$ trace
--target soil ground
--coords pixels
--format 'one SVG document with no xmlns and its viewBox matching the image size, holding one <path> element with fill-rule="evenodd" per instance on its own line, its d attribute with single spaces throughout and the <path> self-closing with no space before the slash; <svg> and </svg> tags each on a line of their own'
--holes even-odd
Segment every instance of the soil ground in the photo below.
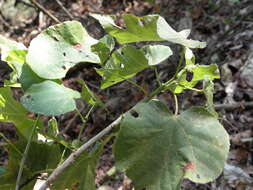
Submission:
<svg viewBox="0 0 253 190">
<path fill-rule="evenodd" d="M 76 19 L 82 23 L 93 37 L 98 38 L 103 36 L 104 32 L 97 22 L 90 17 L 88 13 L 115 14 L 131 13 L 139 16 L 150 14 L 160 14 L 177 30 L 192 28 L 191 38 L 206 41 L 208 45 L 205 49 L 195 51 L 197 62 L 201 64 L 207 64 L 214 63 L 218 64 L 222 75 L 220 80 L 215 81 L 215 94 L 214 99 L 221 122 L 229 133 L 231 141 L 231 146 L 226 173 L 210 184 L 195 184 L 185 180 L 183 184 L 183 190 L 190 190 L 194 189 L 203 190 L 248 190 L 252 189 L 253 161 L 252 131 L 253 125 L 253 69 L 253 0 L 159 0 L 155 1 L 129 0 L 63 0 L 59 3 L 55 1 L 39 0 L 37 1 L 43 8 L 61 21 Z M 93 111 L 88 121 L 84 136 L 88 138 L 100 131 L 121 114 L 125 112 L 143 98 L 143 93 L 127 82 L 124 82 L 102 91 L 98 89 L 100 78 L 91 67 L 83 67 L 79 65 L 71 70 L 63 81 L 65 85 L 74 89 L 80 90 L 80 85 L 75 81 L 82 78 L 99 96 L 106 104 L 107 112 L 103 109 L 97 108 Z M 49 26 L 55 24 L 54 20 L 43 11 L 28 1 L 17 0 L 15 5 L 23 3 L 36 8 L 36 11 L 14 14 L 12 7 L 8 7 L 11 11 L 0 9 L 0 34 L 28 45 L 37 34 Z M 108 178 L 106 173 L 113 165 L 113 158 L 111 154 L 111 147 L 109 144 L 101 157 L 97 172 L 96 182 L 98 186 L 107 185 L 116 190 L 128 190 L 132 189 L 131 181 L 122 174 L 118 174 Z M 81 119 L 72 112 L 58 118 L 60 129 L 64 131 L 65 138 L 70 141 L 76 138 L 82 124 Z M 153 70 L 147 69 L 136 76 L 134 80 L 145 89 L 149 91 L 157 86 Z M 204 103 L 204 96 L 191 92 L 185 92 L 179 96 L 180 108 L 184 109 L 192 105 L 199 105 Z M 165 64 L 158 67 L 158 71 L 161 79 L 165 80 L 172 76 L 175 70 L 175 66 L 178 60 L 179 48 L 175 47 L 175 55 Z M 14 128 L 11 124 L 0 123 L 0 132 L 4 133 L 6 137 L 14 141 L 17 137 Z M 1 145 L 4 141 L 0 139 L 0 165 L 5 165 L 8 159 L 7 154 Z M 171 94 L 167 93 L 158 97 L 166 102 L 173 110 L 173 102 Z M 0 65 L 0 82 L 8 77 L 9 69 Z M 82 113 L 86 113 L 90 107 L 85 104 L 79 103 Z M 0 4 L 4 3 L 8 0 L 2 0 Z"/>
</svg>

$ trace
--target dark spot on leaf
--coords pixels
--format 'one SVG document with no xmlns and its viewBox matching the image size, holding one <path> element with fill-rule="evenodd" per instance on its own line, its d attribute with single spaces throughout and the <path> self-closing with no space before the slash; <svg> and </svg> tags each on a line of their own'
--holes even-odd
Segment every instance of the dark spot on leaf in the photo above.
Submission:
<svg viewBox="0 0 253 190">
<path fill-rule="evenodd" d="M 138 118 L 139 116 L 139 115 L 135 110 L 131 110 L 130 113 L 133 117 Z"/>
<path fill-rule="evenodd" d="M 63 52 L 63 56 L 66 56 L 66 54 L 67 53 Z"/>
<path fill-rule="evenodd" d="M 65 70 L 66 70 L 66 67 L 63 65 L 61 68 Z"/>
<path fill-rule="evenodd" d="M 193 78 L 193 75 L 195 75 L 191 72 L 187 72 L 186 75 L 186 79 L 189 83 Z"/>
<path fill-rule="evenodd" d="M 58 42 L 59 40 L 54 36 L 52 36 L 53 39 Z"/>
<path fill-rule="evenodd" d="M 27 98 L 30 99 L 31 97 L 31 95 L 27 95 Z"/>
</svg>

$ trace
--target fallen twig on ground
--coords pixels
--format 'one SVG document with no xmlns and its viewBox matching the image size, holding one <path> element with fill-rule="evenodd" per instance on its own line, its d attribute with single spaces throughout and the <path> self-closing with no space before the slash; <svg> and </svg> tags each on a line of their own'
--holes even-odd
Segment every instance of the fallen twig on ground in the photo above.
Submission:
<svg viewBox="0 0 253 190">
<path fill-rule="evenodd" d="M 35 0 L 31 0 L 32 3 L 39 9 L 51 18 L 54 22 L 59 23 L 61 23 L 61 21 L 52 14 L 45 8 Z"/>
</svg>

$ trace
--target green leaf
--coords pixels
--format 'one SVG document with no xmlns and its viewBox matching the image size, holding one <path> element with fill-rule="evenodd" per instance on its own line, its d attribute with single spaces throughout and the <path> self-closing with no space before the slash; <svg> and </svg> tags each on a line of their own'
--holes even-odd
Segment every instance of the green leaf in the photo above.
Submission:
<svg viewBox="0 0 253 190">
<path fill-rule="evenodd" d="M 29 190 L 33 189 L 36 179 L 36 174 L 38 175 L 41 171 L 47 170 L 54 169 L 57 165 L 61 157 L 60 145 L 55 144 L 51 145 L 43 144 L 32 142 L 30 150 L 28 154 L 23 173 L 22 174 L 21 185 L 27 183 L 23 188 Z M 9 146 L 8 157 L 9 157 L 8 164 L 6 172 L 2 175 L 0 175 L 0 189 L 7 189 L 5 190 L 15 189 L 15 185 L 20 164 L 22 157 L 22 152 L 24 152 L 27 141 L 20 141 L 13 144 L 17 147 L 18 151 L 11 146 Z"/>
<path fill-rule="evenodd" d="M 205 48 L 206 46 L 206 42 L 202 42 L 195 40 L 187 39 L 190 33 L 190 30 L 183 30 L 179 32 L 177 32 L 168 24 L 164 18 L 160 17 L 159 18 L 157 21 L 157 33 L 159 34 L 160 38 L 168 41 L 174 43 L 182 45 L 189 48 Z"/>
<path fill-rule="evenodd" d="M 30 67 L 26 64 L 26 60 L 27 50 L 10 50 L 8 53 L 8 55 L 5 60 L 6 60 L 8 64 L 13 70 L 13 71 L 10 76 L 11 76 L 9 81 L 5 81 L 5 85 L 7 85 L 13 87 L 20 87 L 20 85 L 18 82 L 22 83 L 21 84 L 21 87 L 25 90 L 29 88 L 32 84 L 37 83 L 39 83 L 44 81 L 46 80 L 40 77 L 32 71 Z"/>
<path fill-rule="evenodd" d="M 109 35 L 106 35 L 99 40 L 99 41 L 105 44 L 108 49 L 109 47 L 110 52 L 111 51 L 114 49 L 115 45 L 115 41 L 113 37 Z"/>
<path fill-rule="evenodd" d="M 13 87 L 20 87 L 20 83 L 19 85 L 18 80 L 20 77 L 22 72 L 22 68 L 25 62 L 25 58 L 27 54 L 27 50 L 11 50 L 7 52 L 9 53 L 8 54 L 5 59 L 5 60 L 10 67 L 11 67 L 13 71 L 10 75 L 10 79 L 9 81 L 5 81 L 5 85 L 7 85 Z"/>
<path fill-rule="evenodd" d="M 127 45 L 117 50 L 113 53 L 111 57 L 108 61 L 101 69 L 97 69 L 97 72 L 104 78 L 101 84 L 101 88 L 106 88 L 120 82 L 132 77 L 139 72 L 143 70 L 159 63 L 163 61 L 171 55 L 171 51 L 169 47 L 160 45 L 154 46 L 146 46 L 142 49 L 138 49 L 133 46 Z"/>
<path fill-rule="evenodd" d="M 103 105 L 103 103 L 96 94 L 93 93 L 89 88 L 84 81 L 80 80 L 79 83 L 83 85 L 82 86 L 81 97 L 88 103 L 92 105 Z"/>
<path fill-rule="evenodd" d="M 52 81 L 44 81 L 44 82 L 36 84 L 31 85 L 31 87 L 26 90 L 25 94 L 21 99 L 22 104 L 30 111 L 36 113 L 47 115 L 58 115 L 75 110 L 76 109 L 75 98 L 80 98 L 80 93 L 71 89 L 67 88 Z"/>
<path fill-rule="evenodd" d="M 78 190 L 96 190 L 95 185 L 95 180 L 96 174 L 95 172 L 98 159 L 103 149 L 104 144 L 100 144 L 93 151 L 89 153 L 87 152 L 82 153 L 81 155 L 76 158 L 75 162 L 71 165 L 65 170 L 63 172 L 56 180 L 52 186 L 49 189 L 56 190 L 68 189 L 75 188 L 76 190 L 78 185 Z"/>
<path fill-rule="evenodd" d="M 31 85 L 35 84 L 40 83 L 46 80 L 40 77 L 35 73 L 31 70 L 30 66 L 26 64 L 23 64 L 20 77 L 19 78 L 21 85 L 21 86 L 24 90 L 25 92 Z"/>
<path fill-rule="evenodd" d="M 160 45 L 149 45 L 145 46 L 141 49 L 144 53 L 145 56 L 148 61 L 149 66 L 156 65 L 162 62 L 172 55 L 173 53 L 169 47 L 168 46 Z"/>
<path fill-rule="evenodd" d="M 6 88 L 0 88 L 0 121 L 3 122 L 10 122 L 14 123 L 18 131 L 19 135 L 21 135 L 21 137 L 25 137 L 27 139 L 29 138 L 31 129 L 35 121 L 34 120 L 27 117 L 28 112 L 27 111 L 23 106 L 12 97 L 12 93 L 9 87 L 4 87 Z M 43 123 L 39 122 L 38 127 L 40 128 L 42 124 Z"/>
<path fill-rule="evenodd" d="M 59 132 L 57 120 L 56 121 L 55 117 L 51 118 L 48 122 L 48 132 L 47 130 L 48 135 L 52 136 L 53 137 L 57 137 L 57 136 Z"/>
<path fill-rule="evenodd" d="M 77 64 L 83 62 L 100 63 L 99 57 L 91 51 L 91 46 L 98 41 L 89 36 L 85 29 L 79 22 L 75 21 L 69 21 L 50 27 L 45 30 L 35 38 L 32 41 L 28 49 L 27 62 L 33 71 L 39 76 L 43 78 L 50 79 L 59 79 L 64 77 L 70 68 Z"/>
<path fill-rule="evenodd" d="M 218 68 L 216 64 L 206 65 L 195 65 L 191 64 L 187 66 L 186 67 L 186 68 L 179 72 L 176 83 L 169 87 L 170 90 L 175 93 L 180 93 L 184 90 L 193 88 L 197 83 L 198 81 L 203 80 L 207 77 L 211 80 L 215 79 L 219 79 L 220 77 Z M 193 75 L 192 79 L 190 80 L 187 79 L 187 75 L 189 74 Z"/>
<path fill-rule="evenodd" d="M 26 50 L 26 47 L 21 43 L 19 43 L 15 41 L 9 39 L 1 35 L 0 36 L 0 45 L 1 59 L 4 61 L 6 61 L 6 59 L 8 56 L 8 52 L 12 50 Z"/>
<path fill-rule="evenodd" d="M 116 25 L 114 21 L 117 17 L 108 15 L 91 14 L 94 18 L 98 20 L 105 30 L 112 36 L 116 38 L 118 42 L 122 44 L 127 43 L 147 41 L 167 41 L 185 46 L 191 48 L 204 48 L 207 43 L 188 39 L 187 38 L 191 30 L 184 30 L 180 32 L 176 32 L 166 21 L 165 19 L 158 15 L 151 15 L 140 17 L 135 16 L 130 14 L 122 14 L 122 18 L 124 22 L 125 28 Z"/>
<path fill-rule="evenodd" d="M 98 43 L 93 45 L 92 47 L 92 51 L 96 53 L 99 57 L 102 64 L 104 64 L 108 59 L 112 50 L 114 49 L 115 43 L 114 38 L 109 35 L 105 35 L 104 37 L 100 39 Z"/>
<path fill-rule="evenodd" d="M 157 100 L 151 100 L 150 102 L 137 104 L 134 108 L 125 115 L 121 124 L 121 128 L 115 144 L 114 151 L 116 162 L 116 167 L 121 170 L 126 171 L 127 176 L 133 180 L 135 189 L 139 190 L 145 188 L 148 190 L 171 190 L 180 189 L 180 183 L 183 178 L 187 178 L 194 182 L 201 183 L 206 183 L 212 181 L 220 175 L 226 161 L 229 148 L 229 137 L 222 125 L 205 109 L 201 107 L 194 107 L 185 111 L 179 115 L 172 115 L 167 109 L 166 105 Z"/>
</svg>

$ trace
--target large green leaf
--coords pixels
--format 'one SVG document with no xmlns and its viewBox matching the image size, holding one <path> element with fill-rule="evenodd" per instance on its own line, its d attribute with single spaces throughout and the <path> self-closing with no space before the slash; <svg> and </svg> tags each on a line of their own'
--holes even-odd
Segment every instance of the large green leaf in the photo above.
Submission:
<svg viewBox="0 0 253 190">
<path fill-rule="evenodd" d="M 166 21 L 165 19 L 158 15 L 151 15 L 140 17 L 135 16 L 130 14 L 123 14 L 122 16 L 125 26 L 125 28 L 117 26 L 114 21 L 117 18 L 114 16 L 106 15 L 90 14 L 96 19 L 97 19 L 106 31 L 107 32 L 118 40 L 118 42 L 123 44 L 126 43 L 146 41 L 167 41 L 179 44 L 191 48 L 204 48 L 207 43 L 188 39 L 187 38 L 191 30 L 184 30 L 180 32 L 176 32 Z"/>
<path fill-rule="evenodd" d="M 80 23 L 76 21 L 69 21 L 53 26 L 52 26 L 45 30 L 35 38 L 32 41 L 28 49 L 27 62 L 35 73 L 39 76 L 43 78 L 52 79 L 59 79 L 64 77 L 69 69 L 75 65 L 81 62 L 87 62 L 98 63 L 100 62 L 99 58 L 96 54 L 91 51 L 91 45 L 97 43 L 97 41 L 88 35 L 86 31 Z"/>
<path fill-rule="evenodd" d="M 100 144 L 91 152 L 90 153 L 86 152 L 82 153 L 83 154 L 76 158 L 75 162 L 66 169 L 56 180 L 50 188 L 50 189 L 55 190 L 71 189 L 78 186 L 78 190 L 96 190 L 95 185 L 95 178 L 96 174 L 95 172 L 98 159 L 102 151 L 103 145 L 104 144 Z"/>
<path fill-rule="evenodd" d="M 159 16 L 155 15 L 156 16 L 151 16 L 137 17 L 133 15 L 127 14 L 123 14 L 122 17 L 124 21 L 126 28 L 127 29 L 124 29 L 116 25 L 114 21 L 116 18 L 115 16 L 107 15 L 91 14 L 94 18 L 98 20 L 105 30 L 111 35 L 116 38 L 119 43 L 127 43 L 143 41 L 161 41 L 161 39 L 157 33 L 156 31 L 157 27 L 157 20 Z"/>
<path fill-rule="evenodd" d="M 183 178 L 187 178 L 198 183 L 206 183 L 211 181 L 218 177 L 221 173 L 225 163 L 229 149 L 229 137 L 225 130 L 215 117 L 208 112 L 205 108 L 199 107 L 194 107 L 185 111 L 179 115 L 173 115 L 167 110 L 166 105 L 157 100 L 152 100 L 148 103 L 140 103 L 125 115 L 121 124 L 121 128 L 115 144 L 114 150 L 116 162 L 116 166 L 121 170 L 126 171 L 127 176 L 133 180 L 136 190 L 147 188 L 147 190 L 173 190 L 180 189 L 180 183 Z"/>
<path fill-rule="evenodd" d="M 9 87 L 4 87 L 6 88 L 0 88 L 0 121 L 3 122 L 10 122 L 14 123 L 17 129 L 19 134 L 23 137 L 27 138 L 28 139 L 30 135 L 31 128 L 36 120 L 31 119 L 27 116 L 28 112 L 27 111 L 22 105 L 22 104 L 18 102 L 12 97 L 12 93 Z M 38 125 L 39 127 L 41 126 L 41 122 L 40 121 Z"/>
<path fill-rule="evenodd" d="M 61 157 L 61 153 L 60 146 L 57 144 L 49 145 L 32 142 L 30 150 L 28 154 L 23 173 L 22 174 L 21 185 L 25 186 L 21 189 L 29 190 L 33 189 L 36 179 L 36 174 L 39 175 L 43 171 L 49 170 L 55 168 L 59 162 Z M 18 149 L 14 149 L 13 146 L 9 146 L 8 156 L 9 158 L 8 162 L 8 166 L 6 172 L 0 175 L 0 190 L 10 190 L 15 189 L 15 185 L 20 164 L 22 157 L 22 153 L 24 152 L 27 142 L 23 141 L 12 144 Z"/>
<path fill-rule="evenodd" d="M 137 73 L 145 69 L 154 65 L 158 64 L 168 58 L 172 53 L 169 47 L 160 45 L 154 45 L 146 46 L 142 49 L 138 49 L 133 46 L 127 45 L 115 51 L 107 62 L 102 68 L 96 71 L 103 77 L 102 85 L 101 83 L 101 88 L 105 88 L 134 76 Z"/>
<path fill-rule="evenodd" d="M 30 111 L 36 113 L 47 115 L 58 115 L 75 110 L 76 108 L 75 100 L 73 99 L 80 98 L 80 93 L 71 89 L 67 88 L 52 81 L 44 81 L 44 82 L 36 84 L 31 85 L 31 87 L 26 90 L 25 94 L 21 99 L 22 104 Z"/>
</svg>

